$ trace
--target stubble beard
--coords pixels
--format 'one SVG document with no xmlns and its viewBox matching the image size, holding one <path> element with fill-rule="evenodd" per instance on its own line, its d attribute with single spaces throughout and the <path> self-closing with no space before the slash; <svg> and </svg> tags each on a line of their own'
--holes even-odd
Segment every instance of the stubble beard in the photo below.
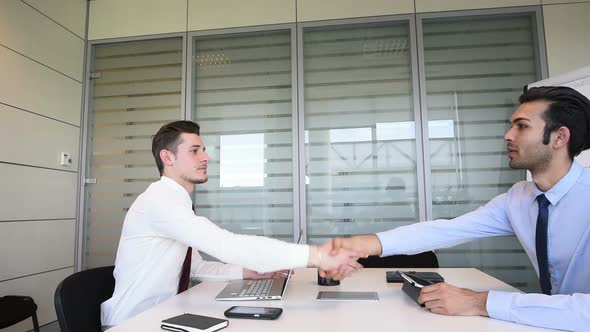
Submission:
<svg viewBox="0 0 590 332">
<path fill-rule="evenodd" d="M 547 146 L 543 145 L 539 148 L 533 153 L 532 152 L 532 157 L 519 161 L 512 158 L 509 163 L 509 167 L 513 169 L 525 169 L 530 171 L 533 173 L 544 170 L 549 166 L 552 159 L 552 155 Z"/>
<path fill-rule="evenodd" d="M 189 177 L 187 176 L 182 176 L 182 178 L 190 183 L 194 184 L 194 185 L 206 183 L 208 181 L 208 177 L 206 174 L 202 176 Z"/>
</svg>

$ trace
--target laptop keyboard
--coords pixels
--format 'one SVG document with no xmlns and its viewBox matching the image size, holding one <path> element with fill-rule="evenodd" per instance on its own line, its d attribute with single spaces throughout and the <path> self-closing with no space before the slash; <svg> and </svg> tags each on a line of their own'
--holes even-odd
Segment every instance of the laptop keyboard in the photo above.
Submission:
<svg viewBox="0 0 590 332">
<path fill-rule="evenodd" d="M 270 294 L 274 280 L 272 279 L 262 279 L 258 280 L 252 280 L 247 283 L 248 287 L 241 290 L 239 294 L 240 297 L 262 296 L 266 296 Z"/>
</svg>

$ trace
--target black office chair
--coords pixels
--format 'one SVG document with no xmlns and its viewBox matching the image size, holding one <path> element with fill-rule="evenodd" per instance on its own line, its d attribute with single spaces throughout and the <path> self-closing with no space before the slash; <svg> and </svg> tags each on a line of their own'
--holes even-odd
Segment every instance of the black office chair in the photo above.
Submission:
<svg viewBox="0 0 590 332">
<path fill-rule="evenodd" d="M 359 259 L 358 262 L 366 268 L 438 268 L 439 266 L 438 260 L 434 252 L 430 251 L 425 252 L 413 255 L 396 255 L 383 257 L 375 256 L 371 256 Z"/>
<path fill-rule="evenodd" d="M 55 292 L 54 301 L 61 332 L 101 332 L 101 325 L 100 304 L 112 296 L 114 290 L 115 282 L 113 275 L 114 266 L 108 266 L 81 271 L 71 275 L 64 279 L 58 286 Z"/>
<path fill-rule="evenodd" d="M 32 318 L 34 331 L 39 332 L 39 328 L 37 316 L 36 314 L 37 306 L 33 299 L 27 296 L 17 296 L 12 295 L 8 296 L 0 297 L 0 330 L 18 323 L 30 317 Z"/>
</svg>

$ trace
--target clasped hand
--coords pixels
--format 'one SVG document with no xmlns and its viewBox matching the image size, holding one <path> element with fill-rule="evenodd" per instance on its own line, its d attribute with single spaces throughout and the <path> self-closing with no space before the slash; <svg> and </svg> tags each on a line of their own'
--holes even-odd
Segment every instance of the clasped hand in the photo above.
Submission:
<svg viewBox="0 0 590 332">
<path fill-rule="evenodd" d="M 335 280 L 341 280 L 349 276 L 353 273 L 363 268 L 361 264 L 357 262 L 358 259 L 368 257 L 365 253 L 353 249 L 345 248 L 335 248 L 333 239 L 318 247 L 320 259 L 320 263 L 318 265 L 318 270 L 321 277 L 328 277 Z"/>
</svg>

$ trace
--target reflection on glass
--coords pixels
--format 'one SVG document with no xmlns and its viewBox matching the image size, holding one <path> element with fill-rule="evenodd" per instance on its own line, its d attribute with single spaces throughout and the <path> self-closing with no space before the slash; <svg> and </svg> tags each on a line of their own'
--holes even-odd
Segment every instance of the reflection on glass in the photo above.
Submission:
<svg viewBox="0 0 590 332">
<path fill-rule="evenodd" d="M 433 120 L 428 122 L 428 134 L 429 138 L 455 138 L 455 133 L 453 120 Z"/>
<path fill-rule="evenodd" d="M 394 140 L 415 139 L 415 121 L 401 121 L 403 122 L 398 122 L 376 123 L 376 132 L 377 140 L 381 141 L 390 140 Z"/>
<path fill-rule="evenodd" d="M 330 132 L 330 143 L 355 142 L 368 142 L 372 141 L 372 132 L 371 128 L 348 128 L 346 129 L 330 129 L 329 134 Z"/>
<path fill-rule="evenodd" d="M 403 122 L 398 122 L 376 123 L 376 136 L 378 141 L 395 140 L 415 139 L 415 134 L 416 130 L 414 121 L 401 121 Z M 428 122 L 428 134 L 430 138 L 451 138 L 455 137 L 453 120 L 433 120 Z"/>
<path fill-rule="evenodd" d="M 264 185 L 264 134 L 258 134 L 234 135 L 226 135 L 220 136 L 220 187 L 255 187 Z"/>
</svg>

